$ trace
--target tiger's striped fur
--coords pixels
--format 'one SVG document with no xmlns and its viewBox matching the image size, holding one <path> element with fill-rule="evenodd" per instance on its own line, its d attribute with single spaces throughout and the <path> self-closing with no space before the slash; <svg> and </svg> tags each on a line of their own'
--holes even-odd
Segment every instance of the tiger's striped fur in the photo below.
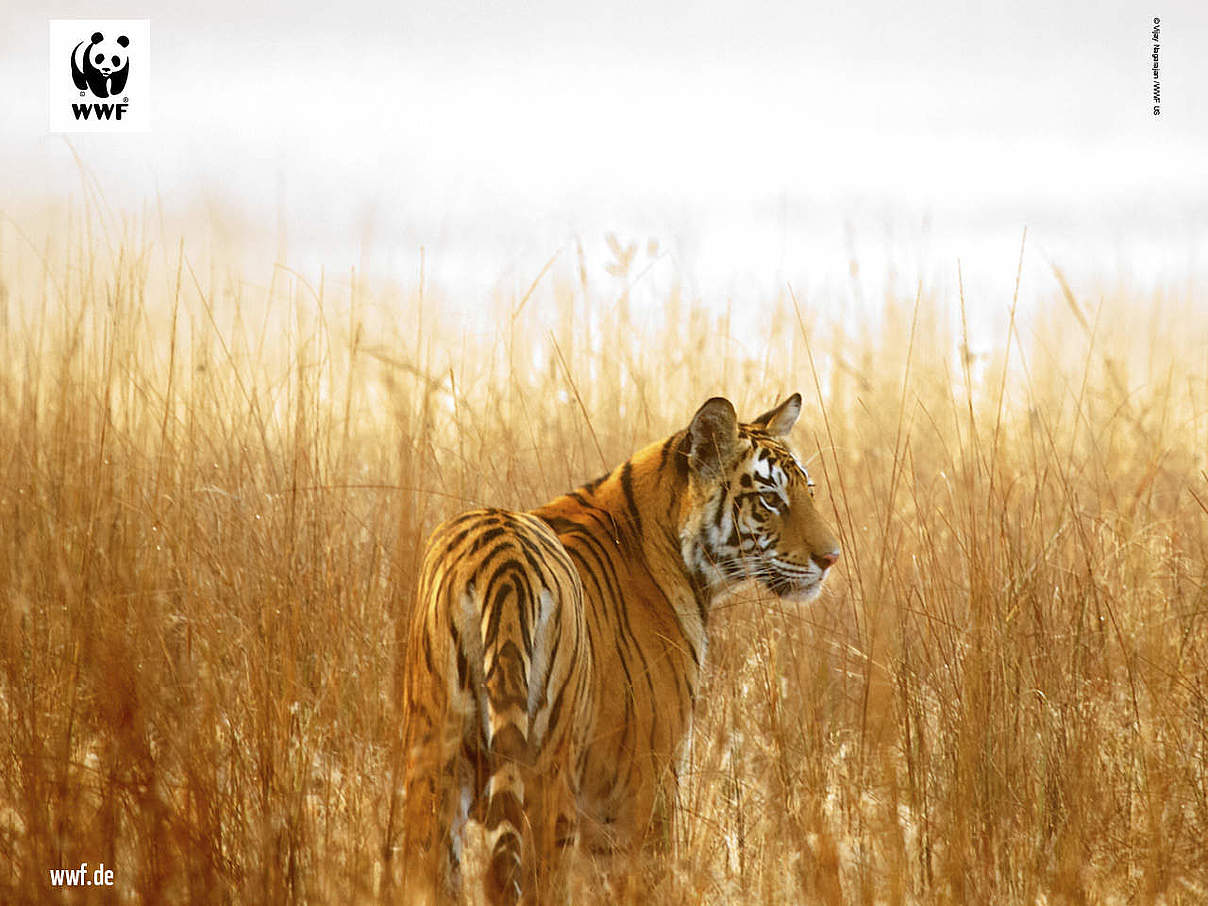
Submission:
<svg viewBox="0 0 1208 906">
<path fill-rule="evenodd" d="M 782 438 L 798 418 L 802 399 L 796 394 L 750 423 L 740 425 L 730 402 L 718 397 L 705 402 L 686 429 L 640 451 L 608 474 L 527 514 L 485 509 L 462 514 L 436 528 L 427 546 L 407 653 L 405 694 L 409 763 L 405 782 L 404 863 L 410 901 L 448 897 L 457 888 L 460 829 L 471 815 L 483 821 L 492 848 L 486 888 L 492 903 L 515 903 L 554 884 L 560 846 L 579 840 L 597 850 L 641 845 L 664 837 L 706 651 L 709 607 L 721 593 L 750 577 L 784 598 L 812 599 L 839 555 L 838 542 L 813 505 L 813 482 Z"/>
</svg>

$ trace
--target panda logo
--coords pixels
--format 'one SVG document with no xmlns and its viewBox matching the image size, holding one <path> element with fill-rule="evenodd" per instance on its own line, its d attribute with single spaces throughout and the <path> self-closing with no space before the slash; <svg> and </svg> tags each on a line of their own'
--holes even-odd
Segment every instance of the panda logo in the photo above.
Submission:
<svg viewBox="0 0 1208 906">
<path fill-rule="evenodd" d="M 112 41 L 106 40 L 101 32 L 95 32 L 86 47 L 83 41 L 77 44 L 71 55 L 72 78 L 77 88 L 82 92 L 87 88 L 99 99 L 118 95 L 124 90 L 129 74 L 129 56 L 127 50 L 131 40 L 124 34 Z"/>
</svg>

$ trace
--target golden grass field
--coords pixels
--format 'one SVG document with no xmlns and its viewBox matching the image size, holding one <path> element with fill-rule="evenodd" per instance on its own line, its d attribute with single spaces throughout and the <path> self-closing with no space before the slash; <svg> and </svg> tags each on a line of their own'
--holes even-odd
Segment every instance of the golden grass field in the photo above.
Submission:
<svg viewBox="0 0 1208 906">
<path fill-rule="evenodd" d="M 763 297 L 758 344 L 736 340 L 725 307 L 671 288 L 639 329 L 628 277 L 553 270 L 532 293 L 498 294 L 478 331 L 442 321 L 443 298 L 417 276 L 402 286 L 371 285 L 349 272 L 308 281 L 282 266 L 238 274 L 133 224 L 103 232 L 85 215 L 52 240 L 4 220 L 0 241 L 0 903 L 400 903 L 391 804 L 401 777 L 398 674 L 419 549 L 436 521 L 470 505 L 534 506 L 682 426 L 706 397 L 725 392 L 749 416 L 796 389 L 808 400 L 794 439 L 819 484 L 818 505 L 841 534 L 844 554 L 820 601 L 797 610 L 753 592 L 737 595 L 713 617 L 708 676 L 670 854 L 631 863 L 573 865 L 574 903 L 612 903 L 619 874 L 641 876 L 645 903 L 888 904 L 1208 903 L 1208 306 L 1196 284 L 1078 297 L 1059 275 L 1020 291 L 1041 301 L 1012 320 L 1015 261 L 1004 261 L 1001 293 L 990 301 L 923 289 L 885 297 L 874 319 L 844 318 L 844 298 Z M 962 312 L 991 304 L 1002 325 L 992 348 L 971 348 L 961 334 Z M 113 868 L 112 891 L 52 889 L 50 868 Z"/>
</svg>

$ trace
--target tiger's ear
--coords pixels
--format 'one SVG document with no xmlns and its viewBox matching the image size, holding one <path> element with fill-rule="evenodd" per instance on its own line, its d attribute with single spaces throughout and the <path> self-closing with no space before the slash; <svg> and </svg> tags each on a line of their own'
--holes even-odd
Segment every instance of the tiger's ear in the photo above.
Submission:
<svg viewBox="0 0 1208 906">
<path fill-rule="evenodd" d="M 712 477 L 717 476 L 731 457 L 738 441 L 738 425 L 736 412 L 730 401 L 721 397 L 714 397 L 705 402 L 695 414 L 687 430 L 687 440 L 689 464 L 693 471 Z"/>
<path fill-rule="evenodd" d="M 795 393 L 777 406 L 754 419 L 752 424 L 762 427 L 770 436 L 782 436 L 788 434 L 797 421 L 801 411 L 802 401 L 800 393 Z"/>
</svg>

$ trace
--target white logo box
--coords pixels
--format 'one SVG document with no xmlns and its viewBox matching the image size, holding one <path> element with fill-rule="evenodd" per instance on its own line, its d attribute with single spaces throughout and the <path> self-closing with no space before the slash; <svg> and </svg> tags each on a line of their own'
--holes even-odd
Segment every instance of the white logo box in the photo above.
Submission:
<svg viewBox="0 0 1208 906">
<path fill-rule="evenodd" d="M 149 19 L 51 19 L 49 23 L 48 99 L 49 111 L 49 131 L 60 133 L 130 133 L 151 131 L 151 55 Z M 93 36 L 102 35 L 101 44 L 93 47 Z M 82 56 L 90 47 L 92 52 L 86 61 Z M 98 56 L 103 58 L 100 66 L 95 62 Z"/>
</svg>

